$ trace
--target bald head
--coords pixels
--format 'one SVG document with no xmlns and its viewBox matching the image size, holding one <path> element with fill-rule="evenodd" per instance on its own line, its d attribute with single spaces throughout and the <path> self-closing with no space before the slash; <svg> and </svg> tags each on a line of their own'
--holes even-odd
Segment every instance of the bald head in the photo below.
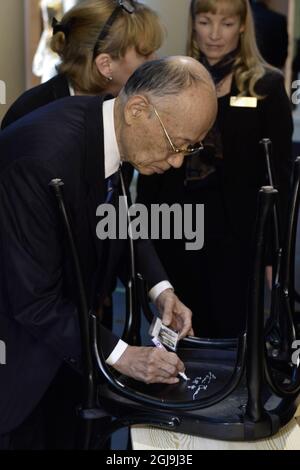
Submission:
<svg viewBox="0 0 300 470">
<path fill-rule="evenodd" d="M 198 86 L 206 89 L 213 95 L 215 95 L 215 87 L 209 74 L 205 68 L 197 61 L 191 57 L 183 56 L 173 56 L 148 62 L 139 67 L 129 79 L 120 95 L 124 99 L 128 98 L 133 95 L 142 94 L 148 94 L 154 97 L 164 97 L 172 95 L 177 95 L 189 88 L 193 86 Z"/>
<path fill-rule="evenodd" d="M 215 86 L 212 80 L 211 76 L 205 67 L 198 61 L 191 57 L 185 56 L 171 56 L 165 59 L 171 73 L 175 76 L 182 77 L 183 81 L 186 80 L 186 87 L 199 84 L 204 84 L 215 93 Z"/>
</svg>

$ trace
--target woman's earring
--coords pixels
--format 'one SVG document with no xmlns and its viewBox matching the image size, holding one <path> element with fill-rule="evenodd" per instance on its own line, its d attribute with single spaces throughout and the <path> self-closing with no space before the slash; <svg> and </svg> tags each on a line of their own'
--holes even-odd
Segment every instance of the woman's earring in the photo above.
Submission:
<svg viewBox="0 0 300 470">
<path fill-rule="evenodd" d="M 111 77 L 106 77 L 106 79 L 109 83 L 110 82 L 113 80 L 113 77 L 109 76 Z"/>
</svg>

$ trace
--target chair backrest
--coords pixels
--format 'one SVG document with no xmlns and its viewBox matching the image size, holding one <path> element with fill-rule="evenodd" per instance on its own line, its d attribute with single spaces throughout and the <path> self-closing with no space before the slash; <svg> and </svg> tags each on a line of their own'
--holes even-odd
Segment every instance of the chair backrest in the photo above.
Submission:
<svg viewBox="0 0 300 470">
<path fill-rule="evenodd" d="M 101 347 L 101 333 L 97 325 L 97 317 L 89 315 L 84 286 L 81 274 L 80 264 L 72 229 L 64 201 L 62 189 L 63 181 L 56 180 L 51 182 L 57 198 L 71 247 L 76 277 L 80 294 L 79 312 L 83 355 L 83 363 L 85 375 L 85 396 L 83 406 L 87 409 L 95 407 L 95 384 L 94 379 L 95 373 L 100 372 L 112 389 L 121 396 L 142 404 L 146 407 L 167 410 L 191 410 L 207 408 L 219 402 L 235 390 L 241 379 L 245 357 L 245 338 L 238 344 L 237 359 L 231 379 L 225 384 L 223 388 L 213 395 L 197 401 L 192 400 L 176 402 L 163 400 L 124 385 L 112 372 L 106 364 Z M 263 365 L 257 363 L 257 357 L 262 357 L 263 345 L 263 324 L 262 303 L 263 255 L 265 236 L 266 222 L 276 194 L 273 188 L 268 187 L 261 190 L 259 194 L 259 209 L 257 223 L 255 252 L 252 281 L 250 293 L 249 321 L 248 319 L 249 333 L 248 343 L 249 385 L 250 400 L 248 406 L 249 415 L 255 420 L 261 411 L 259 405 Z M 93 367 L 95 362 L 98 370 Z M 135 278 L 135 272 L 131 273 Z"/>
<path fill-rule="evenodd" d="M 295 258 L 297 226 L 299 207 L 299 186 L 300 158 L 298 158 L 295 163 L 293 177 L 293 184 L 289 199 L 289 204 L 287 217 L 285 217 L 285 226 L 281 226 L 284 221 L 280 220 L 277 203 L 274 207 L 273 212 L 274 246 L 273 279 L 273 284 L 271 300 L 271 308 L 270 317 L 267 326 L 267 336 L 272 347 L 277 348 L 277 354 L 281 351 L 288 352 L 292 341 L 295 335 L 293 317 L 295 306 L 295 299 L 298 295 L 295 289 Z M 272 161 L 272 143 L 270 139 L 266 138 L 260 142 L 264 148 L 267 171 L 269 182 L 272 186 L 276 187 L 276 181 L 273 162 Z"/>
<path fill-rule="evenodd" d="M 264 364 L 263 360 L 264 352 L 264 282 L 266 237 L 268 223 L 278 192 L 272 187 L 265 187 L 260 190 L 258 200 L 258 207 L 255 228 L 255 233 L 253 255 L 253 264 L 249 286 L 247 313 L 247 324 L 246 328 L 247 334 L 247 356 L 246 369 L 248 389 L 248 395 L 247 416 L 255 422 L 259 421 L 263 415 L 262 393 Z"/>
<path fill-rule="evenodd" d="M 264 263 L 264 255 L 267 222 L 274 204 L 277 191 L 270 187 L 264 187 L 259 193 L 259 199 L 254 250 L 255 254 L 249 294 L 249 316 L 248 325 L 249 329 L 248 348 L 249 381 L 250 395 L 249 416 L 256 416 L 254 411 L 260 407 L 256 404 L 261 398 L 259 394 L 262 386 L 264 341 L 263 320 L 263 293 L 264 277 L 263 273 Z M 182 401 L 178 402 L 158 399 L 129 386 L 124 387 L 114 376 L 106 365 L 101 348 L 101 333 L 97 328 L 97 320 L 94 316 L 93 321 L 94 340 L 93 342 L 95 355 L 99 369 L 114 391 L 124 397 L 143 404 L 145 408 L 152 407 L 175 410 L 177 409 L 184 410 L 202 409 L 213 405 L 223 399 L 235 390 L 241 377 L 245 362 L 245 336 L 241 339 L 237 346 L 237 358 L 235 368 L 231 378 L 218 393 L 213 396 L 195 401 Z M 210 340 L 209 344 L 204 344 L 206 348 L 214 349 L 214 342 Z M 203 347 L 203 340 L 199 340 L 198 346 Z M 227 344 L 221 342 L 225 350 Z M 258 365 L 257 357 L 262 357 Z M 257 387 L 252 386 L 257 379 Z M 218 349 L 221 344 L 218 340 Z M 194 346 L 198 345 L 196 340 Z"/>
<path fill-rule="evenodd" d="M 295 260 L 297 231 L 300 196 L 300 157 L 298 157 L 295 162 L 293 176 L 293 181 L 289 200 L 288 213 L 286 219 L 286 227 L 282 230 L 283 236 L 283 240 L 281 250 L 279 254 L 280 258 L 278 262 L 278 279 L 273 287 L 271 313 L 271 317 L 277 319 L 280 336 L 280 349 L 288 353 L 292 343 L 295 339 L 295 327 L 294 323 L 295 301 Z"/>
<path fill-rule="evenodd" d="M 77 307 L 78 311 L 81 338 L 83 373 L 84 379 L 83 398 L 82 409 L 93 409 L 96 405 L 96 394 L 94 370 L 92 355 L 92 345 L 90 332 L 89 313 L 86 290 L 83 279 L 80 260 L 76 245 L 76 242 L 70 216 L 63 192 L 64 184 L 61 179 L 54 179 L 49 184 L 53 191 L 57 200 L 62 220 L 62 224 L 65 230 L 70 250 L 74 268 L 74 272 L 78 289 L 78 303 Z"/>
<path fill-rule="evenodd" d="M 292 346 L 297 337 L 294 314 L 295 309 L 294 304 L 294 281 L 295 259 L 298 217 L 300 200 L 300 157 L 298 157 L 295 162 L 292 188 L 289 201 L 289 207 L 287 217 L 287 224 L 285 230 L 283 231 L 284 237 L 281 253 L 281 258 L 279 268 L 279 278 L 278 283 L 273 286 L 273 296 L 271 317 L 278 319 L 278 328 L 280 336 L 277 354 L 282 367 L 285 363 L 291 379 L 287 385 L 281 384 L 276 380 L 276 374 L 273 375 L 267 353 L 265 355 L 265 374 L 267 381 L 273 392 L 282 397 L 289 397 L 297 395 L 300 390 L 300 369 L 294 364 L 291 368 Z"/>
<path fill-rule="evenodd" d="M 298 221 L 300 198 L 300 157 L 298 157 L 295 162 L 294 168 L 292 189 L 290 197 L 289 206 L 287 226 L 285 233 L 285 239 L 283 248 L 281 264 L 282 268 L 281 277 L 280 281 L 284 290 L 288 290 L 292 301 L 294 298 L 295 259 Z"/>
</svg>

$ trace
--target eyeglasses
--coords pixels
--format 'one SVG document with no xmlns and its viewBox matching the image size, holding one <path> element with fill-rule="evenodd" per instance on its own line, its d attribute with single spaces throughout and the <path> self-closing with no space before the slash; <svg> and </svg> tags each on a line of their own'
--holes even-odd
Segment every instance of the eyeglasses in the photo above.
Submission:
<svg viewBox="0 0 300 470">
<path fill-rule="evenodd" d="M 136 9 L 132 0 L 118 0 L 117 3 L 116 7 L 107 21 L 100 32 L 96 42 L 95 45 L 93 53 L 93 57 L 94 59 L 97 55 L 98 47 L 100 42 L 104 40 L 107 36 L 111 27 L 119 14 L 122 10 L 130 14 L 134 13 Z"/>
<path fill-rule="evenodd" d="M 170 137 L 156 108 L 152 105 L 155 113 L 158 119 L 166 137 L 168 141 L 173 152 L 177 154 L 182 153 L 190 155 L 192 154 L 196 154 L 202 150 L 204 149 L 203 143 L 201 142 L 197 143 L 193 145 L 189 145 L 188 147 L 184 148 L 180 148 L 176 146 L 175 145 L 172 141 Z"/>
</svg>

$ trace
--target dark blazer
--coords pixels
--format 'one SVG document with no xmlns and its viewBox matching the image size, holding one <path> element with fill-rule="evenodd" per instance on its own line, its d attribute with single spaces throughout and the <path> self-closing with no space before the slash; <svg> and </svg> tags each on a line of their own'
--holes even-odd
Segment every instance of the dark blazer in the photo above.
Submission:
<svg viewBox="0 0 300 470">
<path fill-rule="evenodd" d="M 59 74 L 50 80 L 25 92 L 14 102 L 7 112 L 2 121 L 1 126 L 2 130 L 13 123 L 17 120 L 29 113 L 56 100 L 70 96 L 69 84 L 67 78 L 64 74 Z M 132 180 L 134 170 L 132 166 L 126 162 L 123 165 L 123 174 L 126 184 L 129 186 Z"/>
<path fill-rule="evenodd" d="M 3 129 L 14 122 L 18 119 L 40 107 L 48 104 L 58 99 L 70 96 L 70 92 L 68 82 L 66 76 L 62 74 L 59 74 L 46 82 L 27 91 L 18 98 L 9 109 L 3 119 L 1 125 L 1 129 Z"/>
<path fill-rule="evenodd" d="M 285 16 L 270 9 L 267 6 L 260 2 L 254 2 L 252 6 L 256 32 L 257 43 L 260 51 L 263 57 L 267 62 L 275 67 L 282 69 L 284 67 L 288 54 L 288 45 L 289 41 L 288 36 L 287 20 Z"/>
<path fill-rule="evenodd" d="M 80 339 L 76 308 L 77 291 L 71 262 L 55 199 L 48 183 L 54 178 L 62 178 L 65 184 L 65 192 L 72 218 L 90 303 L 94 301 L 95 291 L 106 277 L 106 268 L 101 269 L 105 242 L 101 242 L 96 235 L 96 209 L 106 199 L 106 185 L 104 180 L 102 98 L 74 97 L 61 100 L 39 109 L 8 127 L 0 136 L 0 337 L 7 345 L 7 366 L 0 366 L 0 434 L 8 433 L 24 421 L 40 400 L 63 361 L 80 371 Z M 138 270 L 149 283 L 150 288 L 167 277 L 150 242 L 142 241 L 136 244 Z M 103 348 L 107 358 L 119 339 L 107 331 L 104 336 Z M 112 241 L 116 268 L 126 248 L 126 241 Z"/>
</svg>

